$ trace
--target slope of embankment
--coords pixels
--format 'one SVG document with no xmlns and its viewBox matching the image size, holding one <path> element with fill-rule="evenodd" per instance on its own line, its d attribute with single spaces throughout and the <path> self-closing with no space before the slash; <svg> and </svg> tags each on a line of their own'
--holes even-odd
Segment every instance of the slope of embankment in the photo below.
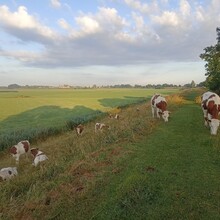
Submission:
<svg viewBox="0 0 220 220">
<path fill-rule="evenodd" d="M 58 136 L 49 138 L 45 141 L 37 143 L 34 147 L 39 147 L 49 155 L 49 161 L 40 167 L 30 167 L 30 158 L 22 158 L 19 168 L 20 175 L 12 181 L 0 183 L 1 187 L 0 196 L 0 218 L 6 219 L 112 219 L 218 219 L 220 214 L 219 206 L 220 196 L 220 180 L 219 176 L 220 164 L 220 136 L 211 136 L 208 129 L 204 127 L 201 109 L 195 101 L 196 96 L 200 95 L 201 91 L 193 91 L 183 93 L 181 97 L 173 95 L 168 97 L 169 109 L 172 113 L 168 123 L 151 117 L 151 111 L 149 103 L 143 103 L 121 109 L 119 120 L 103 117 L 96 119 L 109 125 L 111 129 L 106 132 L 94 133 L 94 120 L 85 125 L 85 132 L 79 137 L 72 131 Z M 12 160 L 6 153 L 0 155 L 2 166 Z"/>
</svg>

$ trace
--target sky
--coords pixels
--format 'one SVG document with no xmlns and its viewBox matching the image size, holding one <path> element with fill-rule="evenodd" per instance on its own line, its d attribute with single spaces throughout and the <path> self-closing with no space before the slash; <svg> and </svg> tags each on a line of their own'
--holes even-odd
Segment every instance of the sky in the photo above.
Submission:
<svg viewBox="0 0 220 220">
<path fill-rule="evenodd" d="M 220 26 L 220 0 L 214 0 L 36 0 L 0 0 L 0 86 L 6 86 L 10 84 L 29 85 L 44 85 L 57 86 L 65 84 L 73 86 L 79 86 L 129 84 L 133 85 L 160 84 L 164 83 L 182 85 L 189 83 L 194 80 L 197 84 L 205 80 L 205 62 L 198 56 L 204 52 L 204 48 L 216 44 L 216 27 Z"/>
</svg>

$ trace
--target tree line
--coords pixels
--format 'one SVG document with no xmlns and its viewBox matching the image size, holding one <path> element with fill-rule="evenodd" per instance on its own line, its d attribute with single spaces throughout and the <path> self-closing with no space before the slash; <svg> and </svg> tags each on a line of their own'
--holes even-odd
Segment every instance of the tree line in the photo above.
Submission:
<svg viewBox="0 0 220 220">
<path fill-rule="evenodd" d="M 153 84 L 141 85 L 137 84 L 133 85 L 129 84 L 124 84 L 108 85 L 96 86 L 98 85 L 86 86 L 69 86 L 65 88 L 68 89 L 88 89 L 107 88 L 144 88 L 155 89 L 174 88 L 189 88 L 202 87 L 204 86 L 204 82 L 199 82 L 201 83 L 196 84 L 194 80 L 192 80 L 191 83 L 189 83 L 182 85 L 178 85 L 165 83 L 161 84 Z M 8 89 L 12 90 L 21 89 L 36 89 L 41 88 L 48 89 L 55 88 L 59 88 L 63 89 L 65 87 L 45 86 L 39 86 L 33 85 L 35 86 L 27 85 L 23 86 L 16 84 L 11 84 L 9 85 L 4 87 L 0 87 L 0 89 Z"/>
</svg>

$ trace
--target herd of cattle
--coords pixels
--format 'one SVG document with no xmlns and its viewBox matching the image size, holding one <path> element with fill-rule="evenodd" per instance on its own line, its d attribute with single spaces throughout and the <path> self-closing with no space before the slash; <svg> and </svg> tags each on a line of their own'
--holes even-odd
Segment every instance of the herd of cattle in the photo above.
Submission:
<svg viewBox="0 0 220 220">
<path fill-rule="evenodd" d="M 41 151 L 37 148 L 30 148 L 30 144 L 28 140 L 23 140 L 25 141 L 21 141 L 17 144 L 13 146 L 9 149 L 9 153 L 15 158 L 16 164 L 18 164 L 20 156 L 24 154 L 30 153 L 33 158 L 33 163 L 31 163 L 35 166 L 38 166 L 39 163 L 48 159 L 48 157 Z M 9 180 L 14 177 L 18 175 L 17 167 L 5 167 L 7 168 L 2 168 L 0 171 L 0 182 L 4 180 Z"/>
<path fill-rule="evenodd" d="M 209 128 L 212 135 L 216 135 L 219 125 L 219 121 L 218 117 L 220 110 L 220 97 L 215 93 L 209 91 L 204 93 L 201 97 L 201 106 L 204 116 L 205 126 Z M 40 163 L 49 159 L 45 154 L 45 153 L 41 151 L 37 148 L 30 148 L 30 144 L 28 140 L 24 140 L 13 146 L 9 149 L 9 153 L 15 158 L 16 164 L 18 164 L 20 156 L 27 153 L 31 154 L 33 158 L 33 165 L 36 166 Z M 167 102 L 165 98 L 159 94 L 155 94 L 151 99 L 152 118 L 154 118 L 156 113 L 157 118 L 161 118 L 166 122 L 168 122 L 170 111 L 167 110 Z M 18 175 L 17 167 L 8 167 L 0 169 L 0 181 L 8 180 Z M 110 128 L 111 127 L 103 123 L 95 123 L 95 132 L 102 131 Z M 76 131 L 77 135 L 82 135 L 85 127 L 81 124 L 76 127 Z M 120 119 L 117 113 L 115 116 L 109 115 L 110 118 Z"/>
</svg>

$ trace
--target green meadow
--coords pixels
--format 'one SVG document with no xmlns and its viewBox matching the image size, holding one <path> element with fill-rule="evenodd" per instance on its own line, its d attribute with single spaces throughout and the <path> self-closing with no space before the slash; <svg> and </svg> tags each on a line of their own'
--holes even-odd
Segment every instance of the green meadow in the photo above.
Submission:
<svg viewBox="0 0 220 220">
<path fill-rule="evenodd" d="M 77 136 L 75 132 L 70 130 L 48 138 L 31 143 L 32 147 L 39 147 L 50 159 L 38 167 L 31 166 L 32 159 L 28 156 L 22 156 L 18 168 L 19 175 L 10 181 L 0 182 L 0 219 L 7 220 L 16 219 L 31 219 L 88 220 L 145 220 L 150 219 L 154 220 L 187 219 L 218 220 L 220 215 L 219 203 L 220 199 L 220 180 L 219 176 L 220 164 L 220 132 L 215 136 L 211 136 L 209 130 L 204 126 L 203 115 L 198 99 L 203 91 L 199 90 L 187 90 L 177 94 L 171 94 L 167 97 L 168 103 L 168 109 L 172 112 L 168 123 L 164 122 L 151 116 L 151 109 L 148 101 L 130 105 L 120 109 L 120 120 L 111 119 L 105 115 L 98 116 L 99 121 L 110 125 L 110 131 L 94 133 L 94 120 L 85 123 L 85 130 L 82 136 Z M 1 151 L 0 156 L 0 167 L 15 166 L 15 161 L 5 151 Z"/>
<path fill-rule="evenodd" d="M 178 89 L 162 89 L 158 90 L 144 89 L 21 89 L 17 90 L 0 90 L 0 104 L 1 108 L 0 115 L 0 150 L 3 149 L 24 139 L 28 139 L 31 141 L 35 141 L 39 139 L 44 139 L 50 136 L 73 128 L 76 124 L 88 122 L 90 120 L 105 113 L 113 111 L 117 108 L 148 100 L 156 92 L 166 95 L 176 92 Z"/>
</svg>

